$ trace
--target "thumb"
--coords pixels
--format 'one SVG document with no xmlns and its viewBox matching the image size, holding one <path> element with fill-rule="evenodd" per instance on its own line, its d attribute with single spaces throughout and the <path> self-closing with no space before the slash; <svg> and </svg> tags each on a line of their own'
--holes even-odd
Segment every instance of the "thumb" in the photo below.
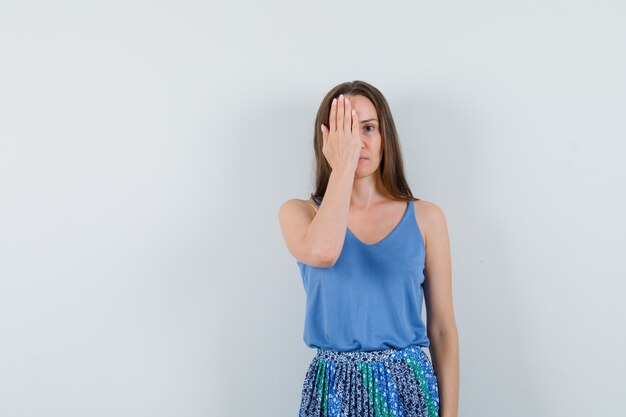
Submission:
<svg viewBox="0 0 626 417">
<path fill-rule="evenodd" d="M 328 137 L 328 133 L 324 124 L 321 124 L 320 128 L 322 133 L 323 139 L 323 145 L 326 145 L 326 142 Z"/>
</svg>

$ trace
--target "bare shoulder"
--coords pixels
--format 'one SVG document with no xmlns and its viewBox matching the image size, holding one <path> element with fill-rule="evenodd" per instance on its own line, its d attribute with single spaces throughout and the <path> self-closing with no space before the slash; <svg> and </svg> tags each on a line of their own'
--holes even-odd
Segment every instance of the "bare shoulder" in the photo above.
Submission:
<svg viewBox="0 0 626 417">
<path fill-rule="evenodd" d="M 290 199 L 281 204 L 278 215 L 280 226 L 286 246 L 290 253 L 297 259 L 302 262 L 313 265 L 318 262 L 317 255 L 313 256 L 310 253 L 306 239 L 306 233 L 308 228 L 315 217 L 315 209 L 308 200 L 294 199 Z"/>
<path fill-rule="evenodd" d="M 415 201 L 414 202 L 414 211 L 418 225 L 425 241 L 425 245 L 427 246 L 429 236 L 434 237 L 442 233 L 447 233 L 446 218 L 443 209 L 438 205 L 431 201 L 420 199 Z"/>
<path fill-rule="evenodd" d="M 308 220 L 312 220 L 316 213 L 317 207 L 313 201 L 314 200 L 306 200 L 294 198 L 282 203 L 279 209 L 279 221 L 282 227 L 297 222 L 308 219 Z"/>
<path fill-rule="evenodd" d="M 294 212 L 309 212 L 315 214 L 317 210 L 317 206 L 311 198 L 307 200 L 294 198 L 286 201 L 282 203 L 279 209 L 279 215 L 281 216 L 290 214 Z"/>
</svg>

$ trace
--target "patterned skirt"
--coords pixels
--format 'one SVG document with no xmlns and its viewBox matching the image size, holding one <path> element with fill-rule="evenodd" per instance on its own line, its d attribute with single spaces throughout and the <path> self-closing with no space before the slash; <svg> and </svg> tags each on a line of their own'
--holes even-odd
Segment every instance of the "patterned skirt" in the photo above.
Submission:
<svg viewBox="0 0 626 417">
<path fill-rule="evenodd" d="M 439 417 L 439 400 L 437 379 L 431 361 L 419 345 L 413 345 L 403 349 L 388 349 L 372 351 L 355 351 L 349 352 L 333 351 L 317 348 L 317 352 L 308 367 L 303 385 L 299 417 Z"/>
</svg>

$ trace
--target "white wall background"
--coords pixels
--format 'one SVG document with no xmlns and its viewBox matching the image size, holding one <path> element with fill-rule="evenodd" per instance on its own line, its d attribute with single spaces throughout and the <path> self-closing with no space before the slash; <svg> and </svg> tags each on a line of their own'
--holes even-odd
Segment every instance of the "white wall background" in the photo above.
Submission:
<svg viewBox="0 0 626 417">
<path fill-rule="evenodd" d="M 412 193 L 441 206 L 447 216 L 452 246 L 454 298 L 461 349 L 460 417 L 620 415 L 625 408 L 624 255 L 626 248 L 625 216 L 626 6 L 620 1 L 558 1 L 278 2 L 126 1 L 89 2 L 61 1 L 0 2 L 0 417 L 296 416 L 306 367 L 314 354 L 302 341 L 305 296 L 296 263 L 283 244 L 277 213 L 282 201 L 307 197 L 312 190 L 313 120 L 323 94 L 340 82 L 359 79 L 372 83 L 386 95 L 397 123 Z"/>
</svg>

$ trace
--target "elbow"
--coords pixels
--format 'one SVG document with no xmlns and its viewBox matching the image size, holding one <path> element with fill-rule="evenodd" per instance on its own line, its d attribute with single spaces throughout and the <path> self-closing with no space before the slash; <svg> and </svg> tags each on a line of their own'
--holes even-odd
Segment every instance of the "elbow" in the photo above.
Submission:
<svg viewBox="0 0 626 417">
<path fill-rule="evenodd" d="M 325 252 L 320 252 L 313 255 L 312 257 L 315 261 L 316 265 L 323 268 L 333 267 L 337 261 L 338 257 L 335 253 L 330 251 Z"/>
<path fill-rule="evenodd" d="M 442 328 L 432 329 L 428 329 L 428 336 L 431 341 L 441 341 L 454 340 L 458 340 L 458 332 L 456 327 L 453 323 L 449 325 Z"/>
</svg>

